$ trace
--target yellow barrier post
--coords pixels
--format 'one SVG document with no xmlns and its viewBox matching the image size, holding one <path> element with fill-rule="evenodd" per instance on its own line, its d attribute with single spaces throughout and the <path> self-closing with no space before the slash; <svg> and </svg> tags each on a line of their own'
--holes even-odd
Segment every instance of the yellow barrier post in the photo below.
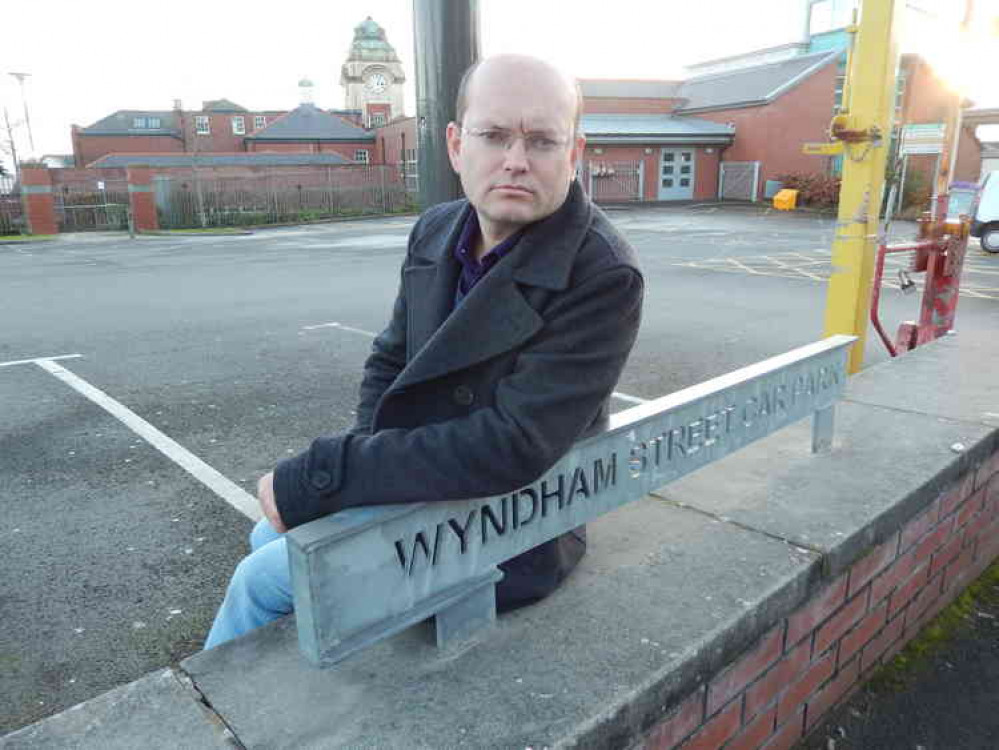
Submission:
<svg viewBox="0 0 999 750">
<path fill-rule="evenodd" d="M 843 166 L 837 225 L 832 251 L 832 273 L 828 285 L 824 335 L 846 334 L 859 337 L 852 349 L 848 366 L 851 373 L 857 372 L 862 365 L 870 302 L 874 263 L 880 228 L 880 216 L 885 169 L 891 133 L 897 60 L 896 36 L 902 0 L 863 0 L 859 25 L 853 26 L 855 46 L 851 55 L 843 108 L 831 125 L 831 135 L 842 142 Z"/>
</svg>

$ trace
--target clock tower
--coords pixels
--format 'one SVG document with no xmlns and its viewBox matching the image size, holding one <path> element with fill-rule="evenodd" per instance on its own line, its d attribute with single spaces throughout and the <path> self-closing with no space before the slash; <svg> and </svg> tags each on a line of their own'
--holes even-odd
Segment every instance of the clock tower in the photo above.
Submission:
<svg viewBox="0 0 999 750">
<path fill-rule="evenodd" d="M 371 128 L 386 124 L 393 119 L 404 114 L 403 105 L 403 85 L 405 78 L 401 64 L 393 47 L 387 42 L 385 32 L 370 16 L 354 28 L 354 37 L 348 58 L 342 67 L 340 82 L 345 91 L 345 108 L 361 110 L 364 126 Z"/>
</svg>

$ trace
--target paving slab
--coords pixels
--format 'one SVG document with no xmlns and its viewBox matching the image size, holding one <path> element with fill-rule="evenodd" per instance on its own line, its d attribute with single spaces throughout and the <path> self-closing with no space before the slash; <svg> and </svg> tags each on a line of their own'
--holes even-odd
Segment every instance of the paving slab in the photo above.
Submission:
<svg viewBox="0 0 999 750">
<path fill-rule="evenodd" d="M 949 418 L 999 426 L 999 350 L 992 331 L 988 337 L 959 333 L 941 338 L 916 350 L 917 356 L 902 356 L 880 366 L 863 372 L 851 380 L 848 395 L 849 400 Z"/>
<path fill-rule="evenodd" d="M 232 750 L 237 747 L 222 723 L 196 701 L 197 694 L 193 687 L 183 683 L 172 670 L 166 669 L 148 675 L 42 721 L 0 738 L 0 750 L 135 750 L 139 748 L 186 748 Z"/>
<path fill-rule="evenodd" d="M 541 604 L 501 616 L 492 630 L 460 648 L 437 652 L 429 622 L 410 629 L 324 670 L 311 667 L 298 652 L 294 621 L 289 617 L 246 637 L 185 660 L 181 665 L 247 748 L 493 748 L 561 746 L 598 747 L 620 746 L 669 702 L 695 689 L 704 675 L 719 668 L 805 597 L 819 569 L 818 556 L 757 533 L 646 497 L 589 525 L 590 551 L 566 585 Z"/>
<path fill-rule="evenodd" d="M 848 402 L 836 406 L 836 435 L 831 453 L 811 454 L 810 427 L 806 421 L 785 429 L 653 493 L 674 503 L 766 533 L 824 554 L 826 574 L 834 575 L 892 534 L 984 456 L 994 451 L 995 431 L 992 427 L 908 411 Z M 956 454 L 954 444 L 962 444 L 966 450 Z"/>
</svg>

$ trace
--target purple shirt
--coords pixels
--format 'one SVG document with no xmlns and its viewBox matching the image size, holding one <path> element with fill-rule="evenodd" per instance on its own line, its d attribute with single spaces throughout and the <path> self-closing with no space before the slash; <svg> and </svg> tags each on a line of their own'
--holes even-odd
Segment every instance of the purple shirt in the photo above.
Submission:
<svg viewBox="0 0 999 750">
<path fill-rule="evenodd" d="M 481 261 L 477 261 L 474 256 L 474 248 L 475 240 L 480 231 L 479 223 L 476 212 L 472 210 L 465 222 L 453 253 L 461 265 L 461 274 L 458 281 L 455 298 L 456 307 L 470 291 L 501 258 L 511 251 L 525 230 L 521 229 L 497 245 L 484 255 Z"/>
</svg>

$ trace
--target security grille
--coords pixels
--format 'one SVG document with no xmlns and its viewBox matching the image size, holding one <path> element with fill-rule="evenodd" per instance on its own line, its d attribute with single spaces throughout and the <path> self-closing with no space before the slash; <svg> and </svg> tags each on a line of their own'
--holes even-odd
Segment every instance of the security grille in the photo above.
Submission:
<svg viewBox="0 0 999 750">
<path fill-rule="evenodd" d="M 127 180 L 123 178 L 101 178 L 89 177 L 64 180 L 54 180 L 53 189 L 54 209 L 60 232 L 124 230 L 128 228 L 128 213 L 129 201 Z"/>
<path fill-rule="evenodd" d="M 24 220 L 20 193 L 15 191 L 15 181 L 13 177 L 0 176 L 0 235 L 18 234 L 24 227 Z"/>
<path fill-rule="evenodd" d="M 605 203 L 641 201 L 643 197 L 644 168 L 642 161 L 630 162 L 606 162 L 588 161 L 581 172 L 582 183 L 586 186 L 591 197 L 596 203 Z"/>
<path fill-rule="evenodd" d="M 351 165 L 321 169 L 269 170 L 249 175 L 221 175 L 210 169 L 201 169 L 156 176 L 153 181 L 160 225 L 164 228 L 255 225 L 279 223 L 293 223 L 337 217 L 398 212 L 409 209 L 412 202 L 398 170 L 390 166 Z"/>
<path fill-rule="evenodd" d="M 734 200 L 753 201 L 757 200 L 760 162 L 722 162 L 720 166 L 719 197 L 724 200 Z"/>
</svg>

